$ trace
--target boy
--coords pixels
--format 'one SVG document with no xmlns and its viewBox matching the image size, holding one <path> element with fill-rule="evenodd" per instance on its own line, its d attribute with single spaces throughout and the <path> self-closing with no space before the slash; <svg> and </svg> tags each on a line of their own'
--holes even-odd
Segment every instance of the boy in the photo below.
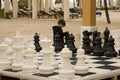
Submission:
<svg viewBox="0 0 120 80">
<path fill-rule="evenodd" d="M 62 19 L 60 19 L 57 24 L 57 25 L 52 27 L 53 31 L 53 41 L 55 39 L 55 35 L 57 32 L 60 36 L 62 42 L 64 45 L 64 36 L 65 36 L 69 33 L 67 32 L 63 32 L 62 28 L 66 26 L 66 22 Z"/>
</svg>

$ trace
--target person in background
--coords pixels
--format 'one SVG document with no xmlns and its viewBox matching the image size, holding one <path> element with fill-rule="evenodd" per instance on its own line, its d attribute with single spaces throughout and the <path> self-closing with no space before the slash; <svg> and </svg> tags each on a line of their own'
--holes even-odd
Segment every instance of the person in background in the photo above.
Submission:
<svg viewBox="0 0 120 80">
<path fill-rule="evenodd" d="M 64 19 L 60 19 L 59 21 L 58 19 L 57 25 L 56 25 L 52 27 L 53 31 L 53 41 L 55 39 L 55 35 L 57 32 L 60 36 L 62 42 L 64 43 L 64 37 L 68 34 L 67 30 L 66 32 L 63 32 L 62 27 L 63 29 L 66 25 L 66 23 Z"/>
</svg>

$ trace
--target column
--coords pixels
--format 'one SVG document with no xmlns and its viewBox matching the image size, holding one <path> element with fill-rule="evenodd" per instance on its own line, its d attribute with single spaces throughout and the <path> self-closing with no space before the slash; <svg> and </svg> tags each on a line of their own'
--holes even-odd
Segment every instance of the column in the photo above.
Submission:
<svg viewBox="0 0 120 80">
<path fill-rule="evenodd" d="M 64 8 L 63 12 L 64 10 L 64 18 L 65 20 L 69 20 L 69 0 L 63 0 L 63 7 L 64 5 L 63 10 Z"/>
<path fill-rule="evenodd" d="M 102 0 L 102 7 L 104 8 L 105 7 L 104 4 L 104 0 Z"/>
<path fill-rule="evenodd" d="M 101 8 L 100 1 L 101 0 L 97 0 L 97 3 L 96 1 L 97 8 Z"/>
<path fill-rule="evenodd" d="M 37 0 L 32 0 L 32 19 L 37 19 Z"/>
<path fill-rule="evenodd" d="M 50 6 L 52 9 L 53 5 L 53 0 L 50 0 Z"/>
<path fill-rule="evenodd" d="M 10 9 L 10 4 L 9 0 L 4 0 L 4 5 L 5 13 L 9 11 Z"/>
<path fill-rule="evenodd" d="M 32 8 L 32 1 L 30 0 L 28 0 L 28 10 L 31 10 Z"/>
<path fill-rule="evenodd" d="M 110 0 L 110 1 L 111 4 L 109 5 L 113 6 L 113 0 Z"/>
<path fill-rule="evenodd" d="M 120 0 L 117 0 L 117 6 L 120 7 Z"/>
<path fill-rule="evenodd" d="M 51 0 L 45 0 L 45 9 L 48 13 L 49 12 L 50 2 L 49 1 Z"/>
<path fill-rule="evenodd" d="M 96 0 L 83 0 L 83 20 L 81 30 L 81 41 L 83 36 L 82 33 L 84 30 L 93 31 L 97 30 L 96 23 Z"/>
<path fill-rule="evenodd" d="M 109 8 L 110 7 L 109 2 L 109 0 L 107 0 L 107 7 Z"/>
<path fill-rule="evenodd" d="M 13 18 L 17 18 L 18 16 L 18 1 L 17 0 L 13 0 Z"/>
<path fill-rule="evenodd" d="M 113 6 L 117 6 L 117 0 L 114 1 L 114 0 L 113 1 Z"/>
<path fill-rule="evenodd" d="M 38 12 L 41 8 L 41 0 L 38 0 L 37 2 L 37 6 Z"/>
<path fill-rule="evenodd" d="M 45 0 L 41 0 L 40 2 L 41 6 L 41 10 L 44 10 L 44 4 L 45 6 L 44 1 Z"/>
<path fill-rule="evenodd" d="M 79 6 L 81 10 L 82 8 L 82 0 L 79 0 Z"/>
</svg>

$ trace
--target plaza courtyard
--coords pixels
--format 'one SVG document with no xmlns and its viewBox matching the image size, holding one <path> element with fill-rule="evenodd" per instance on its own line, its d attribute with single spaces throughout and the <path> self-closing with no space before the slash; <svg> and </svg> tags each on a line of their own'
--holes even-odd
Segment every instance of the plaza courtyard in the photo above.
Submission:
<svg viewBox="0 0 120 80">
<path fill-rule="evenodd" d="M 0 37 L 14 36 L 16 32 L 16 31 L 20 31 L 22 35 L 35 35 L 33 34 L 37 32 L 40 33 L 42 35 L 52 35 L 53 31 L 52 33 L 52 26 L 57 25 L 57 23 L 58 19 L 37 19 L 25 18 L 9 19 L 2 19 L 1 17 L 0 22 Z M 112 10 L 108 12 L 110 13 L 111 24 L 108 24 L 106 20 L 105 12 L 103 11 L 102 10 L 102 14 L 101 18 L 100 16 L 97 16 L 96 20 L 97 22 L 96 26 L 98 29 L 98 31 L 103 32 L 105 28 L 106 27 L 107 27 L 111 30 L 115 30 L 120 29 L 120 12 L 118 11 L 117 11 Z M 80 28 L 82 25 L 82 19 L 81 17 L 78 19 L 72 19 L 68 21 L 66 21 L 67 24 L 65 28 L 64 27 L 64 31 L 69 31 L 71 33 L 76 34 L 80 34 Z"/>
</svg>

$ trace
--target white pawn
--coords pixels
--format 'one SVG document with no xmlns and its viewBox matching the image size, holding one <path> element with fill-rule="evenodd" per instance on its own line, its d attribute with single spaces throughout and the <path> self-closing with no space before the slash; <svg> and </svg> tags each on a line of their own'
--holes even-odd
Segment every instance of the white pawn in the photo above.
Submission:
<svg viewBox="0 0 120 80">
<path fill-rule="evenodd" d="M 43 54 L 43 60 L 42 65 L 39 66 L 40 75 L 41 74 L 53 74 L 54 72 L 54 68 L 51 64 L 50 60 L 50 56 L 52 51 L 50 50 L 51 40 L 49 40 L 46 38 L 43 40 L 41 40 L 41 44 L 42 48 L 41 54 Z"/>
<path fill-rule="evenodd" d="M 14 37 L 14 43 L 13 48 L 15 51 L 15 58 L 12 65 L 12 69 L 15 70 L 22 70 L 23 62 L 23 52 L 24 48 L 23 41 L 23 36 L 21 36 L 19 32 L 15 34 L 17 35 L 15 36 Z"/>
<path fill-rule="evenodd" d="M 85 61 L 85 53 L 84 55 L 85 51 L 82 49 L 78 49 L 77 54 L 77 59 L 78 57 L 77 63 L 74 67 L 75 73 L 78 74 L 84 74 L 88 73 L 89 68 L 90 67 L 86 66 Z"/>
<path fill-rule="evenodd" d="M 52 51 L 50 56 L 51 64 L 55 69 L 58 68 L 58 63 L 55 58 L 54 55 L 55 55 L 54 48 L 52 45 L 50 48 L 51 52 Z"/>
<path fill-rule="evenodd" d="M 29 46 L 25 51 L 25 59 L 26 59 L 24 64 L 22 68 L 24 72 L 32 73 L 33 71 L 33 73 L 36 72 L 37 68 L 37 64 L 36 66 L 34 59 L 35 61 L 34 57 L 35 59 L 35 53 L 34 46 L 33 45 L 29 45 Z"/>
<path fill-rule="evenodd" d="M 65 48 L 64 47 L 61 53 L 62 61 L 62 67 L 59 73 L 60 73 L 60 76 L 61 80 L 65 80 L 63 79 L 68 80 L 73 80 L 75 75 L 74 74 L 74 69 L 73 71 L 70 59 L 72 57 L 72 53 L 67 47 L 66 45 Z"/>
</svg>

